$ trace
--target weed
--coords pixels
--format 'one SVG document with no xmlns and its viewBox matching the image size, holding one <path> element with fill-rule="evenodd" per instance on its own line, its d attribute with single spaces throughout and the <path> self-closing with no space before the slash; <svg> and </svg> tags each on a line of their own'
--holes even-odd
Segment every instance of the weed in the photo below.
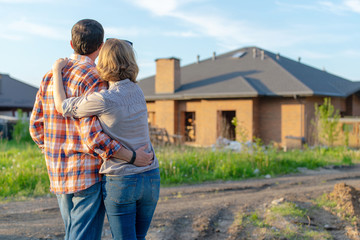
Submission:
<svg viewBox="0 0 360 240">
<path fill-rule="evenodd" d="M 306 216 L 306 210 L 303 209 L 298 207 L 295 203 L 289 202 L 285 202 L 281 204 L 274 206 L 271 207 L 270 211 L 275 214 L 279 214 L 279 215 L 284 217 L 286 216 L 290 216 L 296 218 L 301 218 Z"/>
<path fill-rule="evenodd" d="M 321 240 L 328 240 L 333 239 L 333 238 L 330 233 L 326 232 L 320 232 L 308 230 L 303 232 L 305 233 L 303 234 L 304 238 L 304 239 Z"/>
<path fill-rule="evenodd" d="M 327 195 L 326 193 L 322 195 L 317 198 L 313 201 L 317 207 L 323 207 L 333 209 L 337 206 L 337 202 L 329 199 L 328 194 Z"/>
</svg>

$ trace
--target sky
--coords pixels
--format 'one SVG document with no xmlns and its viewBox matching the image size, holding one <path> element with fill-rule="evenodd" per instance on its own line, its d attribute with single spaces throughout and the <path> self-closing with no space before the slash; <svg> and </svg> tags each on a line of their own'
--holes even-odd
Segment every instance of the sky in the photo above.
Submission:
<svg viewBox="0 0 360 240">
<path fill-rule="evenodd" d="M 73 52 L 70 46 L 71 28 L 78 21 L 85 18 L 95 19 L 103 25 L 105 32 L 105 38 L 112 37 L 133 41 L 140 72 L 138 80 L 155 74 L 155 59 L 171 57 L 180 58 L 182 67 L 196 62 L 196 56 L 200 54 L 200 60 L 210 58 L 215 51 L 217 55 L 245 47 L 254 46 L 296 60 L 301 56 L 301 62 L 353 81 L 360 81 L 360 0 L 190 0 L 106 0 L 102 1 L 88 0 L 0 0 L 0 74 L 9 74 L 11 77 L 39 88 L 43 76 L 50 70 L 54 61 L 60 57 L 69 57 Z"/>
</svg>

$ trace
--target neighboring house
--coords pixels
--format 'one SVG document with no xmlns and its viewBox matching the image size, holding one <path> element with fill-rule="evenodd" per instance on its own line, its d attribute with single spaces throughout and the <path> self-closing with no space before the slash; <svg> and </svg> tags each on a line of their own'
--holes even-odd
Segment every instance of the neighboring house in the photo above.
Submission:
<svg viewBox="0 0 360 240">
<path fill-rule="evenodd" d="M 4 74 L 0 74 L 0 139 L 5 138 L 11 138 L 11 134 L 13 127 L 17 121 L 17 110 L 20 109 L 23 111 L 25 117 L 29 118 L 33 107 L 36 95 L 38 88 L 34 87 L 12 78 L 8 75 Z"/>
<path fill-rule="evenodd" d="M 28 118 L 31 113 L 34 103 L 36 95 L 38 88 L 32 86 L 15 79 L 11 78 L 8 74 L 0 74 L 0 115 L 12 116 L 16 116 L 17 109 L 22 109 Z"/>
<path fill-rule="evenodd" d="M 178 58 L 156 59 L 156 75 L 140 80 L 139 85 L 143 90 L 147 103 L 149 114 L 149 123 L 154 126 L 165 128 L 170 135 L 182 135 L 185 142 L 199 146 L 209 146 L 215 143 L 219 137 L 241 140 L 242 136 L 237 131 L 241 130 L 249 141 L 255 137 L 261 138 L 266 144 L 273 143 L 280 146 L 299 146 L 304 142 L 312 143 L 313 129 L 311 122 L 314 116 L 314 104 L 322 104 L 324 97 L 330 97 L 334 107 L 340 111 L 342 116 L 360 116 L 360 82 L 354 82 L 304 64 L 290 59 L 256 47 L 247 47 L 216 56 L 215 52 L 211 58 L 181 67 Z M 230 121 L 236 117 L 240 127 L 236 132 Z"/>
</svg>

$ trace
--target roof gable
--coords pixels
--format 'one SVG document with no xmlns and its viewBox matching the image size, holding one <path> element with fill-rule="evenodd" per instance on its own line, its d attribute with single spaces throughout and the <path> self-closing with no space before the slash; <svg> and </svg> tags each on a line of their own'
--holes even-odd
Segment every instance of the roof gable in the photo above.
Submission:
<svg viewBox="0 0 360 240">
<path fill-rule="evenodd" d="M 276 54 L 254 47 L 248 47 L 239 49 L 208 59 L 181 67 L 181 86 L 172 94 L 155 94 L 154 90 L 155 76 L 152 76 L 139 81 L 139 85 L 143 89 L 146 99 L 154 99 L 171 98 L 175 99 L 190 98 L 212 98 L 235 97 L 266 96 L 292 96 L 296 95 L 305 96 L 315 95 L 324 96 L 334 96 L 345 97 L 355 92 L 360 90 L 360 83 L 353 82 L 326 72 Z"/>
<path fill-rule="evenodd" d="M 34 104 L 36 95 L 38 88 L 32 86 L 12 78 L 8 75 L 0 74 L 0 107 L 18 108 L 32 108 Z"/>
</svg>

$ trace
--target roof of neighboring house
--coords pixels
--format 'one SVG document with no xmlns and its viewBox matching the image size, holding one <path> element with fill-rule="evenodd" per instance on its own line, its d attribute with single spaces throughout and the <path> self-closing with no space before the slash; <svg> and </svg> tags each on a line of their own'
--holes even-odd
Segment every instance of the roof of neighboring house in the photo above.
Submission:
<svg viewBox="0 0 360 240">
<path fill-rule="evenodd" d="M 217 56 L 214 60 L 211 58 L 181 67 L 181 85 L 173 94 L 155 94 L 155 76 L 148 77 L 139 81 L 139 85 L 142 89 L 147 100 L 166 99 L 181 99 L 214 98 L 249 97 L 262 96 L 329 96 L 346 97 L 360 90 L 360 82 L 353 82 L 343 78 L 290 59 L 273 53 L 256 47 L 246 47 L 241 49 L 236 50 Z M 256 49 L 256 57 L 253 56 L 254 50 L 252 49 Z M 261 51 L 265 51 L 263 59 Z"/>
<path fill-rule="evenodd" d="M 15 79 L 11 78 L 8 74 L 0 74 L 0 108 L 32 108 L 34 104 L 36 95 L 38 88 L 32 86 Z"/>
</svg>

